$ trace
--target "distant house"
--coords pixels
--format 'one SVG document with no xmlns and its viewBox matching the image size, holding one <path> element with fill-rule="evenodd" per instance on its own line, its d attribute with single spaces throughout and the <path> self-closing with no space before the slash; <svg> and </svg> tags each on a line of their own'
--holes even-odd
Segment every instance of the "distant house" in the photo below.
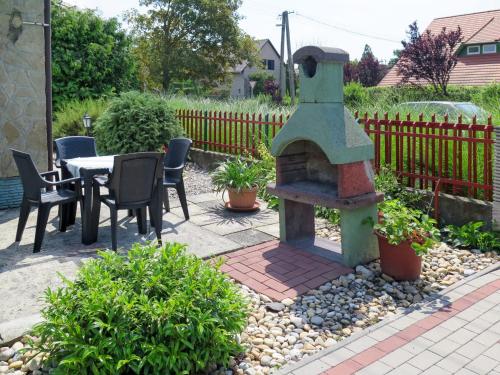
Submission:
<svg viewBox="0 0 500 375">
<path fill-rule="evenodd" d="M 279 54 L 269 39 L 265 39 L 256 41 L 257 47 L 259 51 L 263 67 L 255 66 L 250 66 L 247 61 L 234 67 L 232 71 L 232 78 L 230 94 L 231 97 L 241 98 L 250 97 L 251 95 L 251 90 L 249 81 L 249 75 L 254 72 L 263 70 L 273 75 L 275 80 L 279 80 L 279 72 L 280 56 Z"/>
<path fill-rule="evenodd" d="M 448 30 L 455 30 L 459 25 L 463 34 L 463 41 L 461 46 L 457 49 L 458 61 L 456 66 L 451 74 L 449 83 L 457 85 L 469 85 L 473 86 L 484 85 L 495 82 L 500 82 L 500 9 L 490 11 L 439 18 L 433 20 L 427 29 L 434 33 L 439 33 L 444 26 Z M 397 63 L 386 75 L 379 84 L 378 86 L 393 86 L 400 83 L 401 79 L 397 72 Z"/>
</svg>

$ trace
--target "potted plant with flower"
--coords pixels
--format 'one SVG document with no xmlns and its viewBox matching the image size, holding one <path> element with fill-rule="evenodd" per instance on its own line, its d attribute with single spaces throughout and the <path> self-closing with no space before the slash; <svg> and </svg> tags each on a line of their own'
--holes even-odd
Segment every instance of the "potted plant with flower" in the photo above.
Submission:
<svg viewBox="0 0 500 375">
<path fill-rule="evenodd" d="M 409 208 L 404 205 L 398 200 L 389 200 L 384 202 L 380 205 L 379 222 L 374 225 L 374 229 L 379 241 L 381 271 L 397 280 L 415 280 L 420 277 L 421 269 L 421 259 L 436 242 L 439 238 L 439 231 L 436 227 L 436 221 L 420 211 L 415 209 Z"/>
<path fill-rule="evenodd" d="M 229 202 L 226 202 L 226 208 L 241 211 L 248 211 L 258 209 L 259 205 L 256 200 L 258 189 L 265 181 L 264 175 L 261 167 L 259 161 L 251 159 L 246 159 L 240 156 L 238 156 L 232 159 L 229 159 L 222 163 L 212 174 L 212 182 L 216 191 L 224 194 L 227 190 L 229 197 Z"/>
</svg>

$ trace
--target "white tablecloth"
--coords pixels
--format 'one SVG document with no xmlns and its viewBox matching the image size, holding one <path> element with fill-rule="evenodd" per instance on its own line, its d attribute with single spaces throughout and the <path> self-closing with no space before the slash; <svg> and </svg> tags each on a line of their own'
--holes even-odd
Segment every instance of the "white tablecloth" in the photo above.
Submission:
<svg viewBox="0 0 500 375">
<path fill-rule="evenodd" d="M 114 156 L 113 155 L 109 156 L 86 157 L 69 159 L 65 160 L 68 171 L 75 177 L 80 177 L 80 169 L 83 168 L 90 170 L 91 169 L 106 169 L 110 172 L 112 172 L 114 160 Z"/>
</svg>

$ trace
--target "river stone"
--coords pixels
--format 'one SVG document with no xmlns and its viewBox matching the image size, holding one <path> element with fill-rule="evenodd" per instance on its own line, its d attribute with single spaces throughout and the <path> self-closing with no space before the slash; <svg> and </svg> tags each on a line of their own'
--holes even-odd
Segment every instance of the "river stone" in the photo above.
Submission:
<svg viewBox="0 0 500 375">
<path fill-rule="evenodd" d="M 0 351 L 0 361 L 8 361 L 15 353 L 14 349 L 8 348 L 7 349 Z"/>
<path fill-rule="evenodd" d="M 319 316 L 315 315 L 316 316 L 313 316 L 310 320 L 311 323 L 315 325 L 319 326 L 323 323 L 324 319 Z"/>
<path fill-rule="evenodd" d="M 268 303 L 265 305 L 267 309 L 275 312 L 279 312 L 285 309 L 285 304 L 278 302 L 270 302 L 272 303 Z"/>
</svg>

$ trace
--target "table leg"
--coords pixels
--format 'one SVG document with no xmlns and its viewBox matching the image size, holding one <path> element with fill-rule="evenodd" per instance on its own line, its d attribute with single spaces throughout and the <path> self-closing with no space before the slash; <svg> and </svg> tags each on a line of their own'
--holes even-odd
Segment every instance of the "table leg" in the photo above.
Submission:
<svg viewBox="0 0 500 375">
<path fill-rule="evenodd" d="M 88 245 L 97 242 L 97 232 L 98 220 L 99 219 L 95 220 L 95 210 L 99 211 L 99 208 L 94 207 L 93 202 L 95 198 L 93 197 L 94 193 L 92 176 L 85 176 L 83 177 L 84 181 L 84 200 L 82 218 L 82 243 Z"/>
</svg>

